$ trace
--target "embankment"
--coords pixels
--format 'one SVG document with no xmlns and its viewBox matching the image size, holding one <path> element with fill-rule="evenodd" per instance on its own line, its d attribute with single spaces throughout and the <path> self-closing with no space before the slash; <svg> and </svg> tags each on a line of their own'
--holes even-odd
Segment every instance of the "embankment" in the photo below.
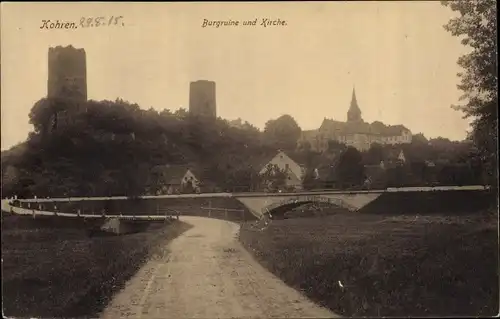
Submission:
<svg viewBox="0 0 500 319">
<path fill-rule="evenodd" d="M 3 303 L 4 315 L 15 317 L 95 317 L 107 304 L 115 292 L 121 289 L 127 281 L 158 249 L 191 227 L 179 221 L 170 221 L 166 223 L 152 223 L 145 232 L 119 236 L 105 236 L 88 233 L 88 222 L 93 223 L 98 221 L 46 216 L 34 219 L 30 216 L 12 216 L 2 213 Z"/>
<path fill-rule="evenodd" d="M 498 281 L 498 226 L 496 222 L 487 222 L 479 217 L 480 211 L 471 216 L 430 216 L 418 218 L 414 216 L 384 216 L 380 214 L 338 214 L 326 217 L 300 218 L 274 221 L 261 231 L 256 231 L 250 223 L 243 224 L 239 239 L 261 264 L 289 285 L 302 292 L 316 302 L 343 316 L 368 317 L 392 316 L 399 317 L 460 316 L 471 317 L 492 316 L 498 313 L 499 300 Z"/>
<path fill-rule="evenodd" d="M 444 214 L 461 215 L 484 211 L 497 206 L 497 195 L 492 191 L 476 190 L 478 191 L 465 190 L 467 191 L 457 190 L 450 191 L 442 190 L 437 191 L 389 192 L 384 193 L 376 199 L 359 210 L 360 213 L 391 215 L 423 215 Z"/>
</svg>

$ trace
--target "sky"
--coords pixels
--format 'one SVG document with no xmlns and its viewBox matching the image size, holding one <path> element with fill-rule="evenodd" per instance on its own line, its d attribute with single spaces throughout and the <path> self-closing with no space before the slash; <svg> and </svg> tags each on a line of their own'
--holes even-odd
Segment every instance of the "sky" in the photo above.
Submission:
<svg viewBox="0 0 500 319">
<path fill-rule="evenodd" d="M 390 125 L 403 124 L 415 134 L 421 132 L 428 137 L 444 137 L 456 140 L 465 138 L 469 125 L 450 105 L 458 103 L 461 92 L 455 87 L 459 83 L 457 59 L 468 50 L 442 28 L 455 14 L 437 1 L 345 2 L 193 3 L 5 3 L 1 4 L 1 144 L 2 151 L 25 140 L 32 128 L 27 117 L 33 104 L 47 94 L 47 64 L 49 47 L 72 45 L 86 50 L 88 99 L 99 100 L 120 98 L 139 104 L 141 108 L 168 109 L 188 108 L 189 82 L 202 79 L 215 81 L 217 88 L 217 115 L 230 120 L 240 118 L 262 129 L 267 121 L 285 114 L 293 116 L 303 130 L 318 129 L 324 117 L 345 121 L 354 86 L 363 118 L 366 122 L 381 121 Z M 40 29 L 43 20 L 80 22 L 81 17 L 100 17 L 123 16 L 123 26 L 68 29 Z M 203 20 L 240 20 L 240 26 L 202 27 Z M 264 27 L 259 24 L 265 18 L 285 20 L 287 25 Z M 241 26 L 242 21 L 258 19 L 257 26 Z"/>
</svg>

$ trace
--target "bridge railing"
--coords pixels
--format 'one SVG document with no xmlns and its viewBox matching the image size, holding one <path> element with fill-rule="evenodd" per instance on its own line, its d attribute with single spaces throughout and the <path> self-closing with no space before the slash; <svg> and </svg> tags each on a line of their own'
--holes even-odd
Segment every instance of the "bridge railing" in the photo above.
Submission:
<svg viewBox="0 0 500 319">
<path fill-rule="evenodd" d="M 310 193 L 316 193 L 320 192 L 329 193 L 368 193 L 375 192 L 379 193 L 390 192 L 432 191 L 453 190 L 487 190 L 491 187 L 487 185 L 464 185 L 462 186 L 433 186 L 411 187 L 400 187 L 380 189 L 362 190 L 364 189 L 354 190 L 328 189 L 303 190 L 292 192 L 250 192 L 246 191 L 229 193 L 231 192 L 202 193 L 198 194 L 184 194 L 162 195 L 153 195 L 139 196 L 135 199 L 162 199 L 183 198 L 187 199 L 194 198 L 205 198 L 251 196 L 277 196 Z M 133 198 L 126 196 L 98 197 L 75 197 L 53 198 L 35 198 L 7 198 L 7 200 L 12 200 L 16 201 L 41 203 L 48 202 L 63 202 L 96 201 L 119 200 L 132 200 Z"/>
<path fill-rule="evenodd" d="M 245 210 L 243 209 L 220 208 L 215 207 L 201 207 L 201 209 L 207 212 L 207 217 L 216 217 L 218 214 L 214 216 L 214 212 L 223 212 L 224 216 L 224 219 L 228 220 L 231 212 L 235 212 L 240 213 L 239 218 L 243 221 L 247 220 L 246 219 L 245 214 Z"/>
<path fill-rule="evenodd" d="M 11 205 L 13 203 L 2 201 L 2 210 L 9 212 L 13 214 L 21 215 L 30 216 L 35 219 L 38 216 L 57 216 L 62 217 L 85 218 L 119 218 L 137 220 L 167 220 L 176 217 L 178 220 L 180 213 L 174 210 L 171 210 L 163 215 L 147 215 L 133 214 L 129 215 L 117 214 L 108 214 L 105 212 L 97 213 L 93 212 L 84 214 L 79 210 L 75 213 L 61 212 L 57 210 L 50 211 L 44 210 L 39 210 L 32 207 L 22 207 Z M 34 206 L 32 205 L 25 205 L 28 206 Z"/>
</svg>

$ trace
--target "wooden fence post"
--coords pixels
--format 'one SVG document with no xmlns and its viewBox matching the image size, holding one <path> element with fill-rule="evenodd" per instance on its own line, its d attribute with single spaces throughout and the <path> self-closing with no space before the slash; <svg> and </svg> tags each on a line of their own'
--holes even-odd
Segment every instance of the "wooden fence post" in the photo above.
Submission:
<svg viewBox="0 0 500 319">
<path fill-rule="evenodd" d="M 211 204 L 211 200 L 209 200 L 209 206 L 208 213 L 208 217 L 211 217 L 211 209 L 212 205 Z"/>
<path fill-rule="evenodd" d="M 227 221 L 228 217 L 228 211 L 226 207 L 225 212 L 225 218 Z"/>
</svg>

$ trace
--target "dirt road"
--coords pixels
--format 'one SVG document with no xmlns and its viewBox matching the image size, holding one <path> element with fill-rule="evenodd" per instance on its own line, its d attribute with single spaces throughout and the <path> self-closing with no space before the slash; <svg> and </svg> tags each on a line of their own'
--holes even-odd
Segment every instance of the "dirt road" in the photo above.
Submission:
<svg viewBox="0 0 500 319">
<path fill-rule="evenodd" d="M 239 228 L 237 224 L 221 220 L 184 216 L 182 220 L 195 226 L 166 246 L 164 252 L 151 260 L 129 281 L 124 289 L 117 294 L 102 314 L 100 318 L 249 318 L 303 318 L 320 317 L 324 318 L 339 317 L 329 311 L 316 305 L 261 267 L 240 244 L 237 239 Z"/>
</svg>

